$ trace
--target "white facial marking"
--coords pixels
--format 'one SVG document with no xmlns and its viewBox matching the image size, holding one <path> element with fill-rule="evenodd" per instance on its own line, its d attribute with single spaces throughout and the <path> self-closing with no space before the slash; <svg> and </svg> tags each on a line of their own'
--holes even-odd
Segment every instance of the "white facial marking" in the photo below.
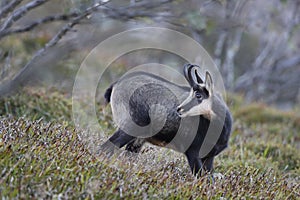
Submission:
<svg viewBox="0 0 300 200">
<path fill-rule="evenodd" d="M 203 100 L 199 105 L 193 107 L 189 110 L 185 112 L 183 112 L 180 116 L 180 117 L 184 117 L 193 116 L 202 115 L 207 118 L 210 119 L 213 117 L 214 117 L 215 113 L 212 111 L 211 98 Z"/>
</svg>

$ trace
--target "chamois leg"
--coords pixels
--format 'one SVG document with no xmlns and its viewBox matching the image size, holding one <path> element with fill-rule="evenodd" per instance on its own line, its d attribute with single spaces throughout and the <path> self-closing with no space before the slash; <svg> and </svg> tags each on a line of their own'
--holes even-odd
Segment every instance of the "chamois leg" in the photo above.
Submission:
<svg viewBox="0 0 300 200">
<path fill-rule="evenodd" d="M 185 152 L 185 154 L 187 158 L 188 162 L 193 174 L 194 175 L 198 177 L 201 175 L 202 163 L 200 158 L 199 157 L 199 153 L 196 151 L 189 151 L 189 150 Z"/>
<path fill-rule="evenodd" d="M 128 143 L 125 148 L 128 151 L 134 153 L 139 153 L 142 147 L 145 142 L 145 140 L 143 139 L 139 139 L 137 138 L 133 140 Z"/>
<path fill-rule="evenodd" d="M 201 159 L 203 166 L 204 171 L 207 173 L 208 173 L 212 172 L 213 168 L 213 163 L 214 157 L 208 157 Z"/>
<path fill-rule="evenodd" d="M 101 146 L 101 150 L 102 149 L 108 152 L 110 155 L 113 154 L 114 148 L 116 147 L 121 148 L 125 145 L 136 139 L 136 138 L 127 134 L 123 131 L 120 129 L 119 129 Z"/>
<path fill-rule="evenodd" d="M 203 167 L 204 173 L 208 173 L 208 181 L 212 183 L 215 183 L 215 179 L 213 174 L 212 173 L 213 167 L 213 163 L 214 157 L 205 157 L 207 158 L 202 158 L 201 160 L 203 164 Z"/>
<path fill-rule="evenodd" d="M 120 148 L 122 148 L 122 147 L 130 142 L 135 139 L 135 137 L 127 134 L 123 131 L 120 129 L 118 129 L 109 139 L 109 141 L 113 143 L 116 146 Z"/>
</svg>

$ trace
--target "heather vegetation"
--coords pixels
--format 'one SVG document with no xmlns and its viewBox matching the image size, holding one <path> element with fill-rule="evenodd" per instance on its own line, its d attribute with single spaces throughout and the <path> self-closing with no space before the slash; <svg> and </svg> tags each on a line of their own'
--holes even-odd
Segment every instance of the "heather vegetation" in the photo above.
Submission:
<svg viewBox="0 0 300 200">
<path fill-rule="evenodd" d="M 82 140 L 82 130 L 75 129 L 71 116 L 71 101 L 70 97 L 55 90 L 50 91 L 34 88 L 27 88 L 20 93 L 1 100 L 0 141 L 0 193 L 3 198 L 18 198 L 29 199 L 48 198 L 120 199 L 124 198 L 129 199 L 223 199 L 237 198 L 262 199 L 300 199 L 300 161 L 299 114 L 295 112 L 283 112 L 262 104 L 243 105 L 242 97 L 238 96 L 226 99 L 235 117 L 234 127 L 229 148 L 216 157 L 214 174 L 215 183 L 208 175 L 197 179 L 192 176 L 184 155 L 162 148 L 155 147 L 150 145 L 145 146 L 139 155 L 126 154 L 124 150 L 120 151 L 115 157 L 108 159 L 100 153 L 92 154 Z M 109 107 L 98 104 L 99 122 L 105 135 L 104 140 L 114 131 Z"/>
</svg>

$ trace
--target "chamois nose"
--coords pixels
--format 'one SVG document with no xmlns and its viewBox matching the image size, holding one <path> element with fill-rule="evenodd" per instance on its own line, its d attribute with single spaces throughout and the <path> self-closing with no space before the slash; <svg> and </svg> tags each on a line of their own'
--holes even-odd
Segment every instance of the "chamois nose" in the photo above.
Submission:
<svg viewBox="0 0 300 200">
<path fill-rule="evenodd" d="M 180 107 L 177 107 L 177 113 L 180 114 L 182 114 L 180 113 L 184 110 Z"/>
</svg>

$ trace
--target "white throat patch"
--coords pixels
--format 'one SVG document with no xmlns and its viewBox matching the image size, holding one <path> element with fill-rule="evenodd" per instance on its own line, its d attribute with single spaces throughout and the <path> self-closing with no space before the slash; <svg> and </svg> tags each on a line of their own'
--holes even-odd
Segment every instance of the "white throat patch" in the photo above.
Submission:
<svg viewBox="0 0 300 200">
<path fill-rule="evenodd" d="M 201 103 L 193 107 L 189 110 L 181 115 L 181 117 L 185 117 L 192 116 L 203 115 L 205 118 L 210 119 L 215 116 L 215 114 L 212 109 L 212 99 L 210 98 L 206 99 L 204 99 Z"/>
</svg>

